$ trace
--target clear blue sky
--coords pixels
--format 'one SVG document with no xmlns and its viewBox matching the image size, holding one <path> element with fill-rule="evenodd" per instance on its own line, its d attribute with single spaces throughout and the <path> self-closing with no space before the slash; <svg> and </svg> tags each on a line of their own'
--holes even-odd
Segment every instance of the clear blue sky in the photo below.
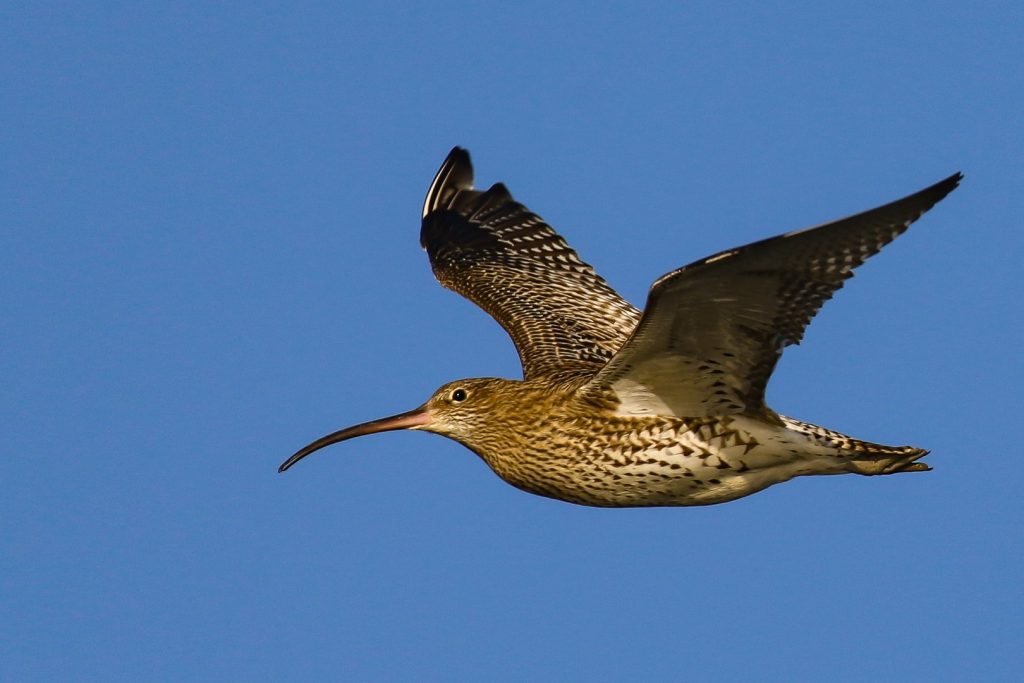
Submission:
<svg viewBox="0 0 1024 683">
<path fill-rule="evenodd" d="M 0 481 L 0 679 L 6 681 L 623 680 L 1010 680 L 1022 668 L 1021 346 L 1024 64 L 1020 3 L 806 3 L 520 4 L 258 3 L 7 3 L 0 47 L 0 407 L 3 459 Z M 647 286 L 662 273 L 715 251 L 870 208 L 963 170 L 963 186 L 872 262 L 822 311 L 800 347 L 789 349 L 769 389 L 770 404 L 781 412 L 873 440 L 931 447 L 932 474 L 800 479 L 734 503 L 706 508 L 598 510 L 533 497 L 505 485 L 465 448 L 437 436 L 397 432 L 334 446 L 280 476 L 275 468 L 292 451 L 329 430 L 415 407 L 443 382 L 465 376 L 520 376 L 514 347 L 488 316 L 434 282 L 417 240 L 421 200 L 439 163 L 455 143 L 470 148 L 482 186 L 498 180 L 556 227 L 625 297 L 642 306 Z"/>
</svg>

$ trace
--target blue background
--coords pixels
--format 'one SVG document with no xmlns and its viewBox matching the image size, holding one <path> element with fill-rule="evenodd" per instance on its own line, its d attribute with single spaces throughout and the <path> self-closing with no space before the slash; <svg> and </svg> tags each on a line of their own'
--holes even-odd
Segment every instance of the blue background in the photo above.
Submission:
<svg viewBox="0 0 1024 683">
<path fill-rule="evenodd" d="M 867 2 L 845 7 L 819 3 L 248 3 L 6 3 L 0 13 L 0 146 L 0 405 L 3 457 L 0 475 L 0 678 L 6 681 L 615 680 L 1010 680 L 1022 665 L 1020 385 L 1024 65 L 1021 3 Z M 466 449 L 430 434 L 393 433 L 334 446 L 279 477 L 275 468 L 292 451 L 330 430 L 418 406 L 440 383 L 465 376 L 520 376 L 516 355 L 502 330 L 481 311 L 435 283 L 417 240 L 421 200 L 438 165 L 455 143 L 471 149 L 480 186 L 499 180 L 559 230 L 623 295 L 639 306 L 656 276 L 709 253 L 876 206 L 963 169 L 964 184 L 849 282 L 784 358 L 769 389 L 769 403 L 781 412 L 872 440 L 932 448 L 929 475 L 804 478 L 728 505 L 687 509 L 599 510 L 529 496 L 504 484 Z"/>
</svg>

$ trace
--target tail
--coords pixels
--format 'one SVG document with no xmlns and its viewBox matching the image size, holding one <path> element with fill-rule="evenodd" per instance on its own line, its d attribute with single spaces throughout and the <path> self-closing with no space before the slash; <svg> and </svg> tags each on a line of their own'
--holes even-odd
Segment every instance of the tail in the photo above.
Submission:
<svg viewBox="0 0 1024 683">
<path fill-rule="evenodd" d="M 851 472 L 866 475 L 878 475 L 905 472 L 929 471 L 933 469 L 926 463 L 917 461 L 928 454 L 929 450 L 907 446 L 887 446 L 850 439 L 855 448 L 850 454 L 849 466 Z"/>
<path fill-rule="evenodd" d="M 844 467 L 848 472 L 871 476 L 904 472 L 930 471 L 932 467 L 918 460 L 929 454 L 929 450 L 908 446 L 890 446 L 859 440 L 829 429 L 783 416 L 780 416 L 788 429 L 802 433 L 818 445 L 832 452 L 844 461 Z"/>
</svg>

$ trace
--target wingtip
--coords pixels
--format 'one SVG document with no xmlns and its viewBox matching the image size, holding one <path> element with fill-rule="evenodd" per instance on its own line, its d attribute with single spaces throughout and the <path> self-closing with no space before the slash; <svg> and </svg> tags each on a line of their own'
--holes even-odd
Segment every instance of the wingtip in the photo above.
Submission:
<svg viewBox="0 0 1024 683">
<path fill-rule="evenodd" d="M 466 149 L 455 145 L 449 153 L 436 174 L 428 190 L 424 203 L 422 214 L 422 218 L 426 218 L 431 212 L 446 204 L 457 191 L 473 189 L 473 169 L 469 153 Z"/>
<path fill-rule="evenodd" d="M 964 176 L 962 172 L 958 171 L 920 192 L 916 196 L 926 198 L 927 203 L 922 212 L 926 211 L 943 199 L 958 187 Z"/>
<path fill-rule="evenodd" d="M 937 189 L 943 190 L 943 197 L 947 194 L 958 187 L 960 183 L 963 179 L 964 175 L 961 171 L 957 171 L 948 177 L 936 183 L 933 187 Z"/>
<path fill-rule="evenodd" d="M 462 162 L 469 164 L 470 160 L 470 156 L 468 150 L 460 146 L 456 145 L 451 149 L 447 158 L 446 157 L 446 162 L 453 159 L 457 159 Z"/>
<path fill-rule="evenodd" d="M 910 222 L 914 221 L 941 201 L 958 187 L 964 176 L 962 172 L 958 171 L 951 175 L 917 192 L 880 207 L 874 210 L 882 210 L 905 204 L 909 204 L 918 208 L 919 212 Z"/>
</svg>

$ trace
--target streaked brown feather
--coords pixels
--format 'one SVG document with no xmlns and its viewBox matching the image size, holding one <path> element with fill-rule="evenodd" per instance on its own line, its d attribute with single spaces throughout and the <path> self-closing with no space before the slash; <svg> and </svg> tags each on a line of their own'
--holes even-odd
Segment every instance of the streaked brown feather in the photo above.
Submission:
<svg viewBox="0 0 1024 683">
<path fill-rule="evenodd" d="M 421 243 L 429 255 L 433 270 L 440 283 L 473 301 L 495 318 L 510 335 L 520 355 L 525 378 L 591 375 L 604 366 L 634 330 L 641 316 L 636 309 L 620 297 L 547 223 L 512 198 L 505 186 L 499 183 L 484 191 L 472 190 L 472 168 L 467 151 L 455 147 L 437 174 L 424 203 Z"/>
<path fill-rule="evenodd" d="M 956 187 L 962 175 L 956 174 L 924 190 L 881 207 L 820 226 L 763 240 L 702 259 L 659 278 L 652 286 L 642 318 L 629 340 L 591 382 L 590 390 L 615 389 L 624 403 L 622 410 L 643 414 L 663 412 L 692 417 L 740 413 L 763 414 L 765 386 L 785 346 L 800 342 L 807 325 L 822 306 L 853 274 L 853 270 L 906 230 L 917 219 Z"/>
</svg>

